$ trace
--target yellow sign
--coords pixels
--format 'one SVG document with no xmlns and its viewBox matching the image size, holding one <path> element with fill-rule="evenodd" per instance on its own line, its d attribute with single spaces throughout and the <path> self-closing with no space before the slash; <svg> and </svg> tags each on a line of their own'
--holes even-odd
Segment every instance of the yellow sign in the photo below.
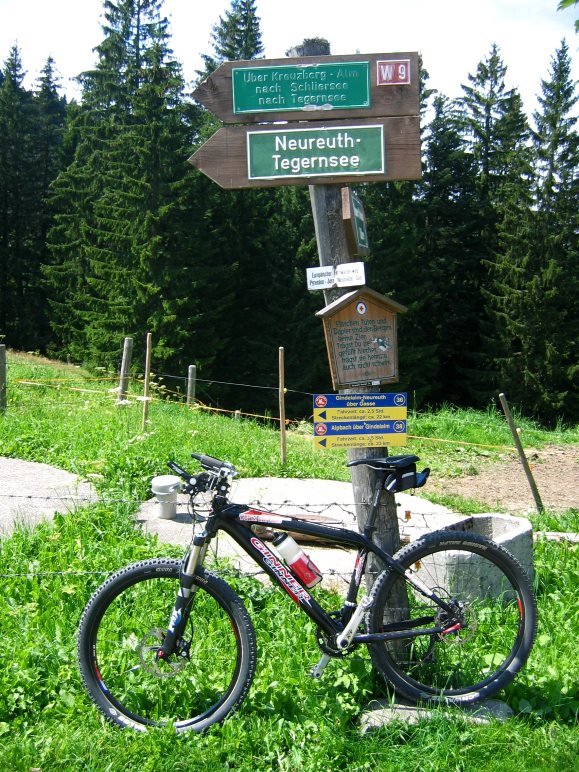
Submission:
<svg viewBox="0 0 579 772">
<path fill-rule="evenodd" d="M 399 434 L 358 435 L 329 435 L 322 437 L 314 437 L 314 447 L 322 449 L 335 448 L 340 448 L 344 449 L 351 448 L 382 447 L 391 447 L 402 446 L 406 444 L 406 432 Z"/>
<path fill-rule="evenodd" d="M 346 408 L 346 407 L 314 409 L 314 422 L 327 421 L 388 420 L 407 419 L 407 407 L 379 406 L 381 407 L 366 407 Z"/>
</svg>

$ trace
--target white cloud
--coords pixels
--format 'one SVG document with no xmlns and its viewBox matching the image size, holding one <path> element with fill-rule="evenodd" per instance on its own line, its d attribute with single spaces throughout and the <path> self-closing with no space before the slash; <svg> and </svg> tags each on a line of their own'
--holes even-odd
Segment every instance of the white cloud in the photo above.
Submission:
<svg viewBox="0 0 579 772">
<path fill-rule="evenodd" d="M 437 0 L 347 0 L 292 0 L 286 4 L 278 0 L 257 0 L 256 4 L 261 23 L 262 38 L 268 58 L 283 57 L 287 49 L 308 37 L 324 37 L 330 40 L 333 54 L 409 51 L 419 51 L 430 76 L 429 86 L 452 97 L 461 95 L 460 86 L 488 54 L 493 43 L 497 43 L 507 70 L 507 85 L 518 87 L 528 112 L 535 108 L 535 95 L 540 92 L 540 79 L 548 77 L 550 62 L 563 37 L 567 38 L 574 61 L 573 77 L 579 78 L 577 55 L 579 36 L 574 33 L 575 7 L 561 13 L 556 10 L 557 0 Z M 71 94 L 73 76 L 95 64 L 96 57 L 92 49 L 103 39 L 100 24 L 102 0 L 0 0 L 0 59 L 5 60 L 13 43 L 18 42 L 30 86 L 51 54 L 61 75 L 63 87 Z M 185 77 L 192 81 L 201 65 L 200 54 L 212 52 L 210 40 L 211 28 L 231 5 L 230 0 L 165 0 L 164 11 L 170 19 L 175 56 L 183 65 Z"/>
</svg>

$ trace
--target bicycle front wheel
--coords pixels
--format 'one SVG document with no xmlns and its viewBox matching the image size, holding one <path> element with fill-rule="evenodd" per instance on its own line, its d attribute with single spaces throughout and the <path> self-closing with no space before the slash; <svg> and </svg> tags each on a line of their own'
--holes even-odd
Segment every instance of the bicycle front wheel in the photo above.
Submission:
<svg viewBox="0 0 579 772">
<path fill-rule="evenodd" d="M 399 551 L 395 557 L 410 574 L 455 609 L 459 624 L 452 624 L 448 614 L 415 589 L 397 572 L 386 570 L 376 579 L 371 595 L 374 603 L 367 615 L 368 632 L 381 632 L 396 627 L 414 632 L 441 627 L 446 628 L 445 633 L 429 634 L 370 644 L 369 649 L 374 665 L 393 685 L 397 692 L 413 701 L 442 701 L 467 704 L 492 696 L 511 682 L 527 660 L 536 634 L 537 612 L 535 597 L 527 575 L 518 561 L 502 547 L 481 536 L 447 531 L 429 534 Z"/>
<path fill-rule="evenodd" d="M 192 730 L 201 731 L 222 720 L 242 702 L 252 682 L 256 660 L 256 643 L 254 629 L 242 601 L 224 581 L 201 568 L 194 583 L 195 594 L 190 615 L 178 653 L 163 661 L 157 661 L 156 653 L 163 641 L 179 587 L 180 561 L 164 559 L 153 559 L 128 566 L 110 577 L 91 597 L 82 615 L 77 642 L 78 661 L 83 682 L 90 697 L 109 720 L 118 725 L 144 731 L 149 726 L 172 724 L 176 731 Z"/>
</svg>

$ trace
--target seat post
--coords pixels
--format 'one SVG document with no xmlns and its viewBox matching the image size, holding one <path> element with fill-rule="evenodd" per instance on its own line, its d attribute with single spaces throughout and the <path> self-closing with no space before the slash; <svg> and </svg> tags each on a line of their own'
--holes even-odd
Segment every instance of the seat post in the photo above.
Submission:
<svg viewBox="0 0 579 772">
<path fill-rule="evenodd" d="M 367 538 L 371 538 L 371 534 L 375 529 L 375 523 L 381 500 L 381 496 L 386 475 L 383 471 L 376 474 L 376 480 L 373 492 L 373 496 L 370 510 L 364 529 L 364 534 Z"/>
</svg>

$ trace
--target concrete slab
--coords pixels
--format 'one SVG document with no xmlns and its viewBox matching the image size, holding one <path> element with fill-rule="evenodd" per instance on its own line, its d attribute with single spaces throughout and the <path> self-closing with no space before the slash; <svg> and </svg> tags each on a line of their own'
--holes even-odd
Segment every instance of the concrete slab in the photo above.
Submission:
<svg viewBox="0 0 579 772">
<path fill-rule="evenodd" d="M 43 520 L 51 520 L 56 512 L 65 514 L 72 511 L 79 506 L 83 506 L 98 499 L 95 490 L 89 483 L 82 481 L 74 474 L 45 464 L 2 457 L 0 461 L 0 535 L 9 535 L 17 523 L 31 528 Z"/>
<path fill-rule="evenodd" d="M 231 494 L 232 500 L 275 513 L 294 516 L 313 515 L 323 519 L 324 523 L 357 530 L 352 485 L 347 482 L 310 479 L 264 478 L 246 478 L 235 482 Z M 458 526 L 468 518 L 414 495 L 396 494 L 402 539 L 411 541 L 424 531 Z M 189 544 L 192 534 L 191 519 L 187 512 L 188 497 L 179 495 L 176 517 L 170 520 L 158 518 L 156 503 L 153 498 L 142 505 L 136 518 L 148 533 L 155 534 L 160 542 L 185 545 Z M 348 550 L 325 547 L 309 543 L 303 547 L 324 575 L 324 584 L 342 590 L 346 587 L 353 569 L 355 553 Z M 235 569 L 261 577 L 260 570 L 239 546 L 225 534 L 220 534 L 212 545 L 214 559 L 227 558 Z"/>
<path fill-rule="evenodd" d="M 442 717 L 446 720 L 458 719 L 477 724 L 487 724 L 493 721 L 504 722 L 514 715 L 513 710 L 504 702 L 494 699 L 488 699 L 470 706 L 458 707 L 438 706 L 434 707 L 413 705 L 403 702 L 393 702 L 389 700 L 376 700 L 371 702 L 360 718 L 360 730 L 362 734 L 378 729 L 396 721 L 400 721 L 409 724 L 416 724 L 421 721 Z"/>
</svg>

